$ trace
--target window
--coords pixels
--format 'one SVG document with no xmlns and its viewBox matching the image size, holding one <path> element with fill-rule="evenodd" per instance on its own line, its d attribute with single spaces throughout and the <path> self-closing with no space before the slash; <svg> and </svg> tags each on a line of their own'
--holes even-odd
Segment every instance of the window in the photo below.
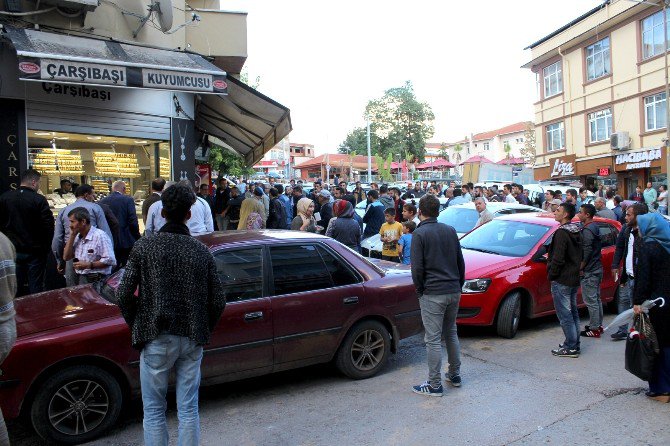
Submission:
<svg viewBox="0 0 670 446">
<path fill-rule="evenodd" d="M 490 144 L 489 142 L 485 142 L 484 144 L 483 142 L 483 148 L 486 152 L 487 151 L 490 149 Z"/>
<path fill-rule="evenodd" d="M 651 131 L 664 128 L 666 127 L 666 99 L 665 92 L 649 96 L 644 98 L 645 118 L 645 127 L 646 131 Z"/>
<path fill-rule="evenodd" d="M 590 137 L 590 143 L 609 140 L 612 130 L 612 118 L 611 109 L 602 110 L 588 114 Z"/>
<path fill-rule="evenodd" d="M 548 152 L 559 150 L 565 148 L 564 126 L 562 121 L 557 123 L 551 124 L 546 126 L 546 147 Z"/>
<path fill-rule="evenodd" d="M 230 251 L 218 252 L 214 254 L 217 268 L 217 272 L 226 294 L 226 301 L 231 302 L 238 301 L 262 297 L 263 293 L 262 252 L 262 248 L 247 249 Z"/>
<path fill-rule="evenodd" d="M 300 245 L 298 246 L 286 246 L 274 247 L 270 248 L 274 280 L 274 294 L 279 295 L 311 291 L 333 287 L 331 275 L 315 246 L 311 245 Z"/>
<path fill-rule="evenodd" d="M 543 69 L 544 89 L 544 97 L 547 98 L 553 96 L 562 92 L 562 76 L 561 63 L 557 62 Z"/>
<path fill-rule="evenodd" d="M 591 45 L 586 48 L 586 64 L 587 80 L 593 80 L 611 73 L 610 60 L 610 45 L 609 36 Z"/>
<path fill-rule="evenodd" d="M 334 286 L 342 286 L 354 284 L 360 282 L 358 276 L 353 273 L 344 261 L 343 261 L 319 245 L 318 249 L 332 278 Z"/>
<path fill-rule="evenodd" d="M 599 229 L 602 249 L 611 246 L 615 246 L 617 237 L 618 236 L 618 232 L 616 228 L 606 223 L 596 223 Z"/>
<path fill-rule="evenodd" d="M 663 12 L 659 11 L 641 21 L 642 47 L 642 54 L 643 60 L 663 53 L 664 45 Z"/>
</svg>

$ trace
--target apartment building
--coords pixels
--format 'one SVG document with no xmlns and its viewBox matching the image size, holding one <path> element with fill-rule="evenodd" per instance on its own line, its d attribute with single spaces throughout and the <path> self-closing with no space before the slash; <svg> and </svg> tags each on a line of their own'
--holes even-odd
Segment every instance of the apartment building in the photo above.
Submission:
<svg viewBox="0 0 670 446">
<path fill-rule="evenodd" d="M 636 187 L 650 181 L 656 185 L 666 183 L 667 169 L 665 140 L 667 135 L 666 74 L 667 70 L 665 32 L 669 14 L 664 15 L 660 2 L 638 2 L 627 0 L 610 0 L 593 9 L 527 47 L 531 51 L 532 59 L 522 67 L 532 70 L 537 79 L 538 100 L 535 104 L 536 150 L 535 179 L 540 180 L 556 179 L 575 180 L 591 188 L 600 184 L 617 185 L 620 194 L 627 195 Z"/>
<path fill-rule="evenodd" d="M 314 146 L 312 144 L 296 143 L 290 143 L 287 136 L 282 141 L 265 154 L 263 158 L 253 167 L 258 173 L 280 172 L 290 178 L 295 177 L 295 166 L 315 158 Z"/>
<path fill-rule="evenodd" d="M 237 80 L 247 57 L 247 13 L 220 10 L 219 0 L 105 0 L 51 0 L 42 3 L 24 0 L 5 1 L 0 19 L 0 151 L 0 192 L 17 187 L 20 172 L 32 166 L 43 173 L 43 192 L 49 194 L 65 179 L 93 184 L 103 193 L 114 180 L 126 180 L 132 193 L 148 189 L 148 183 L 159 174 L 167 179 L 197 181 L 194 152 L 207 153 L 203 148 L 205 141 L 213 141 L 241 155 L 252 166 L 292 130 L 289 109 Z"/>
</svg>

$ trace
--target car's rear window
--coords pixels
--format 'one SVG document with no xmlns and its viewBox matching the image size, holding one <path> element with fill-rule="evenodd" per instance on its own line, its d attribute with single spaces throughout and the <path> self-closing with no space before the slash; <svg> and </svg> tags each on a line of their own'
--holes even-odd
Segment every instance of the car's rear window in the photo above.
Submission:
<svg viewBox="0 0 670 446">
<path fill-rule="evenodd" d="M 451 226 L 455 229 L 457 233 L 466 233 L 473 229 L 479 217 L 479 215 L 476 209 L 454 206 L 456 207 L 449 207 L 440 213 L 438 217 L 438 221 Z"/>
</svg>

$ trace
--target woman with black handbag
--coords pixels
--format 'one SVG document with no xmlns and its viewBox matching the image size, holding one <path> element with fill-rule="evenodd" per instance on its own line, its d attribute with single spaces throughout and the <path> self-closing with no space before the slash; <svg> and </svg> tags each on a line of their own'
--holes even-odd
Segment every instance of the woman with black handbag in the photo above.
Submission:
<svg viewBox="0 0 670 446">
<path fill-rule="evenodd" d="M 651 300 L 662 297 L 670 301 L 670 246 L 670 227 L 667 221 L 657 212 L 637 216 L 637 225 L 643 240 L 643 244 L 638 259 L 636 279 L 634 287 L 634 313 L 639 314 L 641 310 L 640 305 L 646 300 Z M 649 318 L 657 336 L 660 351 L 655 361 L 652 376 L 649 382 L 649 390 L 646 394 L 651 398 L 666 403 L 670 402 L 670 305 L 652 307 L 649 311 Z"/>
</svg>

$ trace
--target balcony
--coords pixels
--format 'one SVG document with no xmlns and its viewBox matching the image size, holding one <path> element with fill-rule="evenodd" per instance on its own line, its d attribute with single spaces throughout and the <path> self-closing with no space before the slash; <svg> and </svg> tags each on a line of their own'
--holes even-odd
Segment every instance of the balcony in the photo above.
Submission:
<svg viewBox="0 0 670 446">
<path fill-rule="evenodd" d="M 226 11 L 215 9 L 202 9 L 197 6 L 199 2 L 188 3 L 195 9 L 185 12 L 185 21 L 190 21 L 194 12 L 201 18 L 197 24 L 185 28 L 185 39 L 189 50 L 214 58 L 213 63 L 230 74 L 240 74 L 247 57 L 247 13 Z"/>
</svg>

